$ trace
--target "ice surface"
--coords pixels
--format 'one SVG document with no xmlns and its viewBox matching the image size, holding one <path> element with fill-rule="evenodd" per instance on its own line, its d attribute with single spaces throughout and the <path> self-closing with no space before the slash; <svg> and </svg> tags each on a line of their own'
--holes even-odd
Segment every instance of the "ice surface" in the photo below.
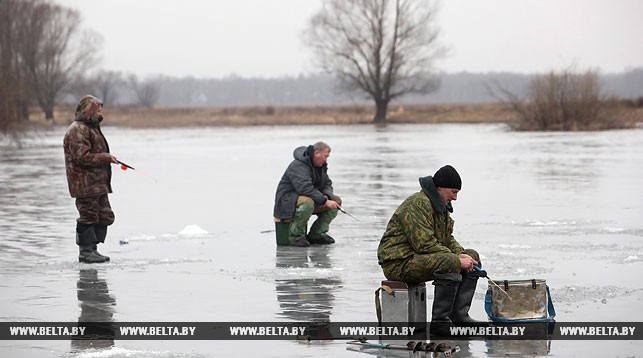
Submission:
<svg viewBox="0 0 643 358">
<path fill-rule="evenodd" d="M 640 194 L 640 179 L 643 175 L 643 137 L 640 130 L 575 133 L 514 133 L 499 125 L 394 125 L 381 128 L 368 126 L 209 128 L 140 130 L 104 127 L 112 152 L 159 180 L 153 186 L 148 176 L 114 170 L 110 200 L 117 217 L 99 251 L 112 257 L 111 263 L 98 265 L 78 264 L 74 236 L 76 209 L 67 191 L 61 143 L 64 129 L 53 129 L 18 150 L 0 141 L 0 318 L 4 321 L 53 321 L 74 322 L 85 318 L 119 321 L 301 321 L 319 319 L 359 322 L 375 320 L 373 293 L 383 278 L 376 254 L 378 242 L 394 209 L 410 194 L 420 189 L 417 180 L 447 163 L 459 169 L 464 186 L 454 205 L 455 237 L 465 246 L 480 251 L 485 269 L 493 279 L 547 279 L 560 321 L 642 321 L 643 284 L 637 272 L 643 270 L 643 198 Z M 305 248 L 276 247 L 272 217 L 274 191 L 295 147 L 324 140 L 332 146 L 328 170 L 344 208 L 362 221 L 340 214 L 331 227 L 335 245 Z M 1 356 L 30 357 L 55 356 L 74 357 L 202 357 L 241 356 L 356 357 L 363 354 L 347 350 L 345 342 L 237 341 L 116 341 L 108 347 L 73 347 L 69 341 L 0 341 Z M 503 342 L 461 341 L 459 357 L 521 355 L 586 356 L 623 357 L 641 355 L 643 343 L 636 341 L 613 345 L 598 341 L 557 341 L 514 346 Z M 487 283 L 480 279 L 470 314 L 484 320 L 483 299 Z M 168 170 L 168 163 L 180 163 L 181 170 Z M 128 240 L 129 245 L 118 245 L 120 239 Z"/>
</svg>

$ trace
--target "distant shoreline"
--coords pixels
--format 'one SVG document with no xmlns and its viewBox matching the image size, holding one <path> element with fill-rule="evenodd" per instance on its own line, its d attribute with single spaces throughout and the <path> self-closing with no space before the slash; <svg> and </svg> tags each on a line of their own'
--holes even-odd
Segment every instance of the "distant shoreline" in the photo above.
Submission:
<svg viewBox="0 0 643 358">
<path fill-rule="evenodd" d="M 147 108 L 139 107 L 108 107 L 104 108 L 105 121 L 102 126 L 113 126 L 135 128 L 158 128 L 218 126 L 295 125 L 334 125 L 373 124 L 374 106 L 362 105 L 353 106 L 275 106 L 239 107 L 212 107 L 194 108 L 160 107 Z M 471 123 L 510 123 L 518 121 L 518 117 L 507 104 L 500 103 L 466 104 L 395 105 L 389 107 L 387 124 Z M 29 123 L 38 126 L 67 126 L 73 119 L 73 107 L 59 107 L 54 114 L 54 121 L 45 121 L 43 113 L 34 109 L 31 114 Z M 643 108 L 633 109 L 631 114 L 639 123 L 643 123 Z"/>
<path fill-rule="evenodd" d="M 266 125 L 333 125 L 372 124 L 375 107 L 366 105 L 352 106 L 295 106 L 221 107 L 187 108 L 165 107 L 154 107 L 150 109 L 139 107 L 104 107 L 105 126 L 113 126 L 137 128 L 165 128 L 195 126 L 243 126 Z M 425 105 L 394 105 L 389 107 L 387 122 L 391 124 L 400 123 L 505 123 L 517 120 L 514 113 L 504 104 L 485 104 L 447 104 Z M 45 121 L 43 113 L 33 109 L 30 118 L 30 123 L 47 126 L 68 125 L 73 120 L 73 107 L 68 107 L 57 108 L 54 114 L 54 121 Z"/>
</svg>

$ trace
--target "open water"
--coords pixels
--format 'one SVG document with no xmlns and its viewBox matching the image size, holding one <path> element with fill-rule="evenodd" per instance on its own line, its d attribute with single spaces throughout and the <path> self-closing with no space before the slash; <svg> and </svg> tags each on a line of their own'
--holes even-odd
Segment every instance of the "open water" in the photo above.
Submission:
<svg viewBox="0 0 643 358">
<path fill-rule="evenodd" d="M 639 129 L 604 132 L 558 133 L 515 133 L 497 124 L 439 125 L 343 126 L 310 126 L 226 128 L 140 129 L 103 127 L 114 155 L 138 170 L 114 169 L 111 202 L 117 218 L 100 250 L 113 258 L 110 263 L 98 265 L 78 264 L 74 234 L 76 210 L 67 190 L 62 149 L 63 127 L 45 131 L 19 149 L 0 141 L 0 322 L 100 321 L 129 322 L 266 322 L 329 319 L 336 322 L 375 322 L 373 294 L 383 278 L 375 253 L 388 219 L 401 201 L 419 188 L 418 177 L 431 174 L 444 163 L 454 165 L 463 177 L 463 188 L 455 205 L 455 237 L 466 247 L 476 248 L 482 255 L 488 273 L 494 279 L 546 278 L 561 322 L 643 321 L 643 284 L 640 273 L 643 268 L 643 131 Z M 295 147 L 323 140 L 333 147 L 328 169 L 338 195 L 342 196 L 345 209 L 361 221 L 340 214 L 330 229 L 337 242 L 333 246 L 304 248 L 276 248 L 271 213 L 276 185 Z M 380 350 L 352 351 L 345 341 L 296 342 L 292 341 L 255 341 L 119 340 L 84 344 L 51 340 L 0 340 L 1 357 L 330 357 L 387 356 L 394 353 Z M 642 357 L 643 341 L 564 341 L 508 343 L 475 340 L 455 342 L 462 348 L 456 357 L 520 356 L 591 357 Z M 476 319 L 486 319 L 482 303 L 487 282 L 480 280 L 471 313 Z M 398 351 L 395 356 L 414 356 Z"/>
</svg>

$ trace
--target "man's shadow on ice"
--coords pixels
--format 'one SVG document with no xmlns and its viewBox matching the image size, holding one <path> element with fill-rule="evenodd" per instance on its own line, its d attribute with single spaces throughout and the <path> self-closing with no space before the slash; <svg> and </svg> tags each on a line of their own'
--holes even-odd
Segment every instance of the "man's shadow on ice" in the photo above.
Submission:
<svg viewBox="0 0 643 358">
<path fill-rule="evenodd" d="M 276 253 L 276 264 L 277 272 L 275 280 L 276 294 L 281 311 L 276 315 L 284 317 L 293 322 L 330 322 L 336 290 L 343 284 L 340 278 L 333 275 L 330 255 L 332 248 L 328 246 L 318 246 L 306 248 L 285 246 L 277 246 Z M 307 334 L 322 339 L 330 334 L 324 325 L 315 324 L 313 329 L 308 329 Z"/>
<path fill-rule="evenodd" d="M 109 293 L 107 281 L 99 277 L 97 269 L 80 269 L 77 284 L 77 296 L 80 308 L 80 314 L 78 318 L 79 326 L 86 327 L 83 335 L 72 337 L 72 351 L 76 352 L 88 349 L 102 349 L 111 348 L 114 344 L 115 329 L 113 322 L 114 307 L 116 303 L 114 296 Z"/>
</svg>

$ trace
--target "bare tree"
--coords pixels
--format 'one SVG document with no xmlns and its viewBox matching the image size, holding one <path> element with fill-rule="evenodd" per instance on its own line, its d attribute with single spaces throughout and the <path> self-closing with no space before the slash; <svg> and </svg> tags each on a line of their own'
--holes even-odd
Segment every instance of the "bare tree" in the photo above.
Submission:
<svg viewBox="0 0 643 358">
<path fill-rule="evenodd" d="M 76 78 L 81 75 L 96 63 L 96 55 L 102 40 L 97 33 L 90 31 L 81 31 L 79 27 L 81 17 L 77 11 L 51 3 L 36 0 L 30 14 L 26 16 L 21 27 L 23 40 L 18 50 L 21 60 L 21 68 L 29 90 L 45 114 L 46 119 L 53 119 L 54 107 L 65 89 Z"/>
<path fill-rule="evenodd" d="M 375 101 L 376 111 L 373 121 L 377 123 L 385 122 L 389 102 L 395 98 L 410 93 L 428 93 L 437 89 L 440 81 L 432 72 L 433 62 L 444 54 L 444 50 L 437 42 L 439 32 L 435 25 L 436 5 L 429 0 L 325 0 L 321 11 L 312 18 L 304 37 L 306 44 L 312 48 L 321 69 L 335 75 L 346 90 L 360 92 Z"/>
<path fill-rule="evenodd" d="M 149 78 L 141 81 L 134 75 L 132 75 L 129 80 L 130 85 L 134 90 L 136 94 L 139 104 L 145 107 L 150 108 L 157 103 L 160 97 L 161 82 L 162 82 L 160 77 L 156 78 Z"/>
<path fill-rule="evenodd" d="M 32 4 L 26 1 L 12 0 L 0 0 L 0 134 L 5 134 L 17 139 L 18 129 L 20 121 L 28 118 L 28 105 L 24 80 L 20 75 L 20 59 L 17 52 L 18 46 L 22 41 L 21 37 L 20 26 L 24 20 L 25 14 Z"/>
<path fill-rule="evenodd" d="M 117 88 L 125 84 L 124 76 L 121 72 L 113 71 L 100 71 L 93 80 L 95 90 L 92 93 L 96 93 L 106 106 L 113 106 L 118 100 L 118 95 Z"/>
</svg>

